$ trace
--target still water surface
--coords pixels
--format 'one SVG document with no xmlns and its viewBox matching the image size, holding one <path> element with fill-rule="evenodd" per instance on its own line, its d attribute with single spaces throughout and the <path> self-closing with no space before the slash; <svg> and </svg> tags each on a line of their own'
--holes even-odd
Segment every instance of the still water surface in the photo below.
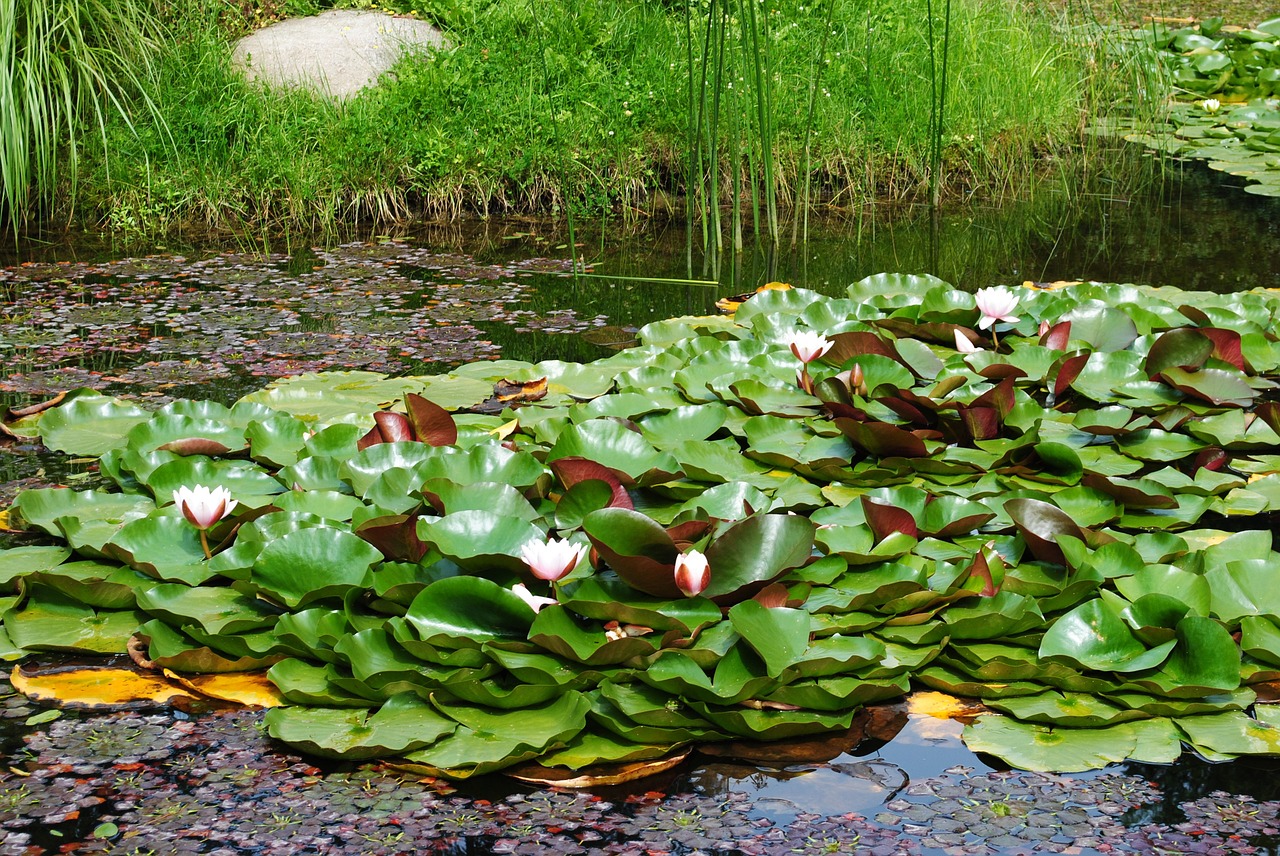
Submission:
<svg viewBox="0 0 1280 856">
<path fill-rule="evenodd" d="M 91 385 L 113 393 L 163 400 L 167 395 L 232 400 L 272 379 L 301 371 L 366 367 L 390 373 L 440 371 L 473 359 L 594 360 L 650 320 L 715 312 L 715 301 L 777 279 L 837 296 L 852 282 L 882 270 L 934 274 L 968 291 L 1002 282 L 1082 280 L 1142 283 L 1219 291 L 1280 287 L 1280 205 L 1241 193 L 1199 170 L 1174 170 L 1138 190 L 1110 191 L 1106 176 L 1094 176 L 1089 192 L 1049 185 L 1025 201 L 933 217 L 926 211 L 875 212 L 815 229 L 803 249 L 755 250 L 691 264 L 683 229 L 672 226 L 631 234 L 581 231 L 579 253 L 594 276 L 568 277 L 564 233 L 555 225 L 495 222 L 400 233 L 317 247 L 291 240 L 270 248 L 170 247 L 110 251 L 86 242 L 24 249 L 22 257 L 0 256 L 0 404 L 28 403 L 73 386 Z M 747 793 L 750 818 L 784 825 L 853 812 L 870 819 L 889 807 L 909 819 L 912 804 L 966 795 L 966 778 L 999 768 L 962 747 L 957 723 L 912 715 L 889 742 L 871 741 L 825 762 L 773 765 L 702 759 L 639 788 L 716 795 Z M 1267 762 L 1215 766 L 1187 758 L 1168 769 L 1132 765 L 1112 771 L 1155 783 L 1164 796 L 1124 815 L 1130 829 L 1163 823 L 1172 832 L 1189 817 L 1184 805 L 1224 790 L 1223 801 L 1259 800 L 1274 816 L 1280 778 Z M 53 475 L 54 460 L 0 451 L 0 484 Z M 924 840 L 945 827 L 926 819 L 893 827 L 906 840 Z M 497 798 L 516 787 L 502 779 L 470 785 L 472 796 Z M 1260 828 L 1248 837 L 1256 852 L 1277 852 L 1275 834 Z M 1124 852 L 1153 852 L 1148 838 L 1112 842 Z M 1003 846 L 970 839 L 959 852 L 1002 852 Z M 1024 852 L 1058 852 L 1060 844 L 1023 840 Z M 914 852 L 944 852 L 939 838 Z"/>
</svg>

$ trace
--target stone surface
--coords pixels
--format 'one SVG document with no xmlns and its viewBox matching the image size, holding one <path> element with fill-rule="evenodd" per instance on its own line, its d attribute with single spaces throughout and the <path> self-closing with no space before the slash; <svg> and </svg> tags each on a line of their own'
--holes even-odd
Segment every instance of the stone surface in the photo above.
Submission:
<svg viewBox="0 0 1280 856">
<path fill-rule="evenodd" d="M 441 32 L 429 23 L 412 18 L 371 11 L 333 10 L 311 17 L 287 20 L 259 30 L 240 40 L 234 49 L 233 58 L 251 80 L 261 79 L 275 86 L 305 87 L 338 99 L 346 99 L 376 82 L 407 51 L 433 49 L 446 44 Z"/>
</svg>

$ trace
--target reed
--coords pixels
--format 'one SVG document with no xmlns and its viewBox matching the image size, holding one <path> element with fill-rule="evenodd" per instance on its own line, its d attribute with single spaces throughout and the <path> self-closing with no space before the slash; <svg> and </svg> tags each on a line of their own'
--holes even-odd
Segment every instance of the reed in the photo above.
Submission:
<svg viewBox="0 0 1280 856">
<path fill-rule="evenodd" d="M 159 31 L 152 4 L 143 0 L 0 0 L 0 224 L 10 224 L 15 235 L 35 218 L 49 217 L 64 189 L 69 215 L 76 197 L 78 167 L 84 134 L 95 130 L 105 139 L 109 118 L 132 129 L 135 110 L 142 109 L 162 127 L 163 120 L 146 90 Z"/>
</svg>

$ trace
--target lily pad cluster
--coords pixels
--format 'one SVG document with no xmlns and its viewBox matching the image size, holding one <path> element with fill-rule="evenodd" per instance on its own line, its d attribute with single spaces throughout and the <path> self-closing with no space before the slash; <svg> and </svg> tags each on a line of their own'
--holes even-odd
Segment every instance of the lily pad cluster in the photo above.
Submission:
<svg viewBox="0 0 1280 856">
<path fill-rule="evenodd" d="M 113 491 L 33 490 L 20 494 L 10 514 L 54 542 L 0 552 L 5 657 L 36 651 L 125 652 L 180 674 L 265 670 L 284 703 L 266 716 L 271 735 L 312 754 L 349 758 L 395 757 L 416 769 L 462 778 L 530 760 L 566 768 L 659 758 L 691 744 L 730 739 L 775 740 L 848 729 L 860 707 L 923 686 L 982 699 L 990 710 L 965 729 L 969 746 L 1031 769 L 1077 770 L 1129 759 L 1168 763 L 1188 747 L 1208 758 L 1280 754 L 1280 723 L 1253 686 L 1280 678 L 1280 604 L 1269 516 L 1280 509 L 1279 298 L 1258 291 L 1229 296 L 1089 283 L 1058 291 L 1020 289 L 995 320 L 970 296 L 932 277 L 883 273 L 852 285 L 843 299 L 799 289 L 766 289 L 726 317 L 683 317 L 646 325 L 637 346 L 593 363 L 473 363 L 442 376 L 390 378 L 371 372 L 312 374 L 281 381 L 232 405 L 180 400 L 155 410 L 86 392 L 17 426 L 67 454 L 97 456 Z M 532 575 L 524 549 L 554 536 L 590 554 L 552 585 Z M 197 531 L 173 497 L 192 485 L 225 489 L 236 502 L 228 517 Z M 675 585 L 676 562 L 696 549 L 707 558 L 711 579 L 692 597 Z M 802 366 L 790 343 L 807 330 L 830 343 Z"/>
<path fill-rule="evenodd" d="M 1105 117 L 1095 123 L 1096 129 L 1174 156 L 1206 161 L 1210 168 L 1244 179 L 1246 192 L 1272 198 L 1280 194 L 1280 17 L 1268 20 L 1251 29 L 1224 28 L 1219 17 L 1174 30 L 1161 23 L 1132 32 L 1131 38 L 1143 46 L 1172 88 L 1174 98 L 1160 120 Z"/>
</svg>

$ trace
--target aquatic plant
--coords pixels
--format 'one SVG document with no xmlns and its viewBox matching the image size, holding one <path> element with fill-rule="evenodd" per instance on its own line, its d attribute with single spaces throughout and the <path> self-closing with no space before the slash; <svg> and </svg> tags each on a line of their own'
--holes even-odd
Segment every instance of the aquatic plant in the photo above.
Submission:
<svg viewBox="0 0 1280 856">
<path fill-rule="evenodd" d="M 1210 168 L 1245 180 L 1244 191 L 1266 197 L 1280 196 L 1280 57 L 1274 43 L 1280 36 L 1280 17 L 1264 21 L 1253 28 L 1224 27 L 1221 18 L 1209 18 L 1197 24 L 1172 29 L 1162 22 L 1129 33 L 1129 41 L 1138 45 L 1147 64 L 1159 68 L 1172 88 L 1172 99 L 1159 116 L 1136 121 L 1128 115 L 1109 116 L 1095 124 L 1096 132 L 1120 137 L 1174 157 L 1206 161 Z"/>
<path fill-rule="evenodd" d="M 862 707 L 922 686 L 981 699 L 988 709 L 964 729 L 968 745 L 1029 769 L 1075 770 L 1131 759 L 1169 762 L 1187 747 L 1209 758 L 1280 753 L 1280 725 L 1250 685 L 1280 677 L 1280 642 L 1269 514 L 1280 509 L 1280 351 L 1273 336 L 1280 300 L 1264 291 L 1225 296 L 1115 285 L 1077 284 L 1055 291 L 1024 288 L 1000 348 L 958 353 L 954 335 L 980 342 L 977 300 L 932 277 L 883 274 L 856 283 L 838 300 L 799 289 L 763 289 L 731 317 L 682 317 L 646 325 L 638 346 L 593 363 L 473 364 L 441 376 L 392 378 L 368 372 L 312 374 L 277 382 L 231 406 L 183 400 L 152 410 L 83 391 L 14 427 L 37 432 L 50 449 L 93 455 L 116 490 L 26 490 L 9 514 L 47 542 L 0 552 L 0 581 L 11 588 L 0 648 L 11 659 L 33 651 L 124 652 L 130 641 L 146 662 L 180 675 L 234 674 L 281 704 L 266 715 L 272 735 L 312 753 L 349 758 L 391 757 L 420 770 L 463 778 L 529 760 L 570 769 L 670 757 L 691 744 L 734 738 L 770 740 L 847 730 Z M 188 484 L 226 487 L 238 505 L 209 531 L 220 547 L 210 560 L 171 498 Z M 524 547 L 553 537 L 593 548 L 551 587 L 530 572 Z M 822 331 L 832 347 L 812 362 L 812 393 L 796 388 L 789 340 L 798 327 Z M 431 403 L 431 428 L 454 436 L 441 446 L 400 435 L 424 410 L 408 393 Z"/>
<path fill-rule="evenodd" d="M 134 110 L 141 108 L 161 131 L 165 122 L 145 92 L 159 30 L 151 5 L 137 0 L 3 0 L 0 4 L 0 224 L 8 224 L 16 234 L 34 214 L 49 215 L 58 196 L 68 186 L 74 203 L 79 156 L 86 127 L 97 131 L 105 142 L 107 121 L 118 121 L 131 128 Z"/>
</svg>

